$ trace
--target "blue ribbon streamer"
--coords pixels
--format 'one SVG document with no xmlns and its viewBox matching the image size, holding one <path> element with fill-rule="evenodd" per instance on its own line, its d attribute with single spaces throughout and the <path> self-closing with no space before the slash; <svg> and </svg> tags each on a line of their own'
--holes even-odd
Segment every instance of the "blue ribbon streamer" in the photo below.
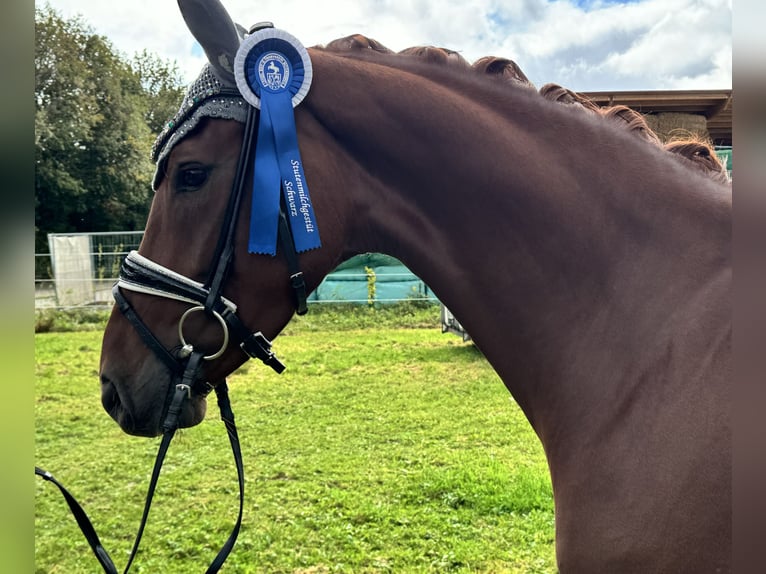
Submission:
<svg viewBox="0 0 766 574">
<path fill-rule="evenodd" d="M 271 116 L 261 111 L 254 160 L 254 176 L 248 249 L 250 253 L 275 255 L 276 251 L 277 231 L 279 208 L 280 171 L 271 121 Z"/>
<path fill-rule="evenodd" d="M 298 146 L 297 135 L 292 103 L 292 96 L 288 90 L 276 92 L 261 88 L 261 110 L 256 147 L 253 192 L 250 226 L 249 253 L 276 255 L 276 249 L 279 208 L 279 188 L 282 188 L 288 218 L 297 253 L 320 247 L 321 243 Z"/>
</svg>

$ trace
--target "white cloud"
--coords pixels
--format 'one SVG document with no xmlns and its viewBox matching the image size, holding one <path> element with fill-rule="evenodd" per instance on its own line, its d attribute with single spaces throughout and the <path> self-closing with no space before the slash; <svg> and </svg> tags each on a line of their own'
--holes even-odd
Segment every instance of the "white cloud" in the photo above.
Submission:
<svg viewBox="0 0 766 574">
<path fill-rule="evenodd" d="M 731 88 L 731 0 L 634 0 L 629 2 L 552 0 L 329 0 L 318 2 L 299 0 L 260 0 L 257 5 L 250 0 L 223 0 L 234 20 L 247 27 L 260 20 L 270 20 L 298 37 L 308 47 L 354 33 L 367 34 L 396 51 L 412 45 L 434 44 L 460 51 L 470 62 L 486 54 L 514 59 L 537 86 L 552 81 L 577 90 L 701 88 Z M 188 81 L 195 77 L 205 60 L 193 54 L 193 42 L 174 1 L 144 0 L 116 3 L 99 0 L 50 0 L 51 5 L 67 18 L 79 13 L 97 32 L 108 37 L 116 48 L 129 56 L 144 49 L 177 62 Z"/>
<path fill-rule="evenodd" d="M 610 54 L 604 63 L 606 68 L 620 75 L 648 76 L 652 74 L 661 79 L 663 83 L 679 85 L 691 82 L 700 83 L 704 80 L 725 79 L 721 77 L 728 73 L 729 84 L 721 87 L 729 87 L 731 79 L 730 16 L 728 30 L 716 21 L 717 12 L 704 4 L 715 4 L 711 2 L 676 2 L 677 6 L 662 17 L 625 52 Z M 728 62 L 721 54 L 729 54 Z M 725 12 L 722 16 L 725 22 Z"/>
</svg>

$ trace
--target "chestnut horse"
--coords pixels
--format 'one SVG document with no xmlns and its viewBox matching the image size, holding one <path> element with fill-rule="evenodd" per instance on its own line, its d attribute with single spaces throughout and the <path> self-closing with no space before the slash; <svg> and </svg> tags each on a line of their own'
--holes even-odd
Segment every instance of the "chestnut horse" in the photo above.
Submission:
<svg viewBox="0 0 766 574">
<path fill-rule="evenodd" d="M 545 449 L 555 498 L 557 561 L 561 572 L 727 572 L 731 570 L 731 199 L 731 189 L 597 114 L 574 113 L 523 85 L 476 72 L 467 66 L 435 65 L 417 57 L 366 49 L 333 50 L 309 48 L 313 71 L 311 90 L 294 112 L 300 148 L 322 246 L 297 255 L 310 292 L 340 263 L 358 253 L 381 252 L 402 260 L 454 312 L 525 413 Z M 156 193 L 139 253 L 156 264 L 203 283 L 209 274 L 243 143 L 243 120 L 204 116 L 158 155 Z M 104 335 L 100 371 L 103 405 L 127 433 L 158 436 L 172 375 L 118 310 L 113 312 Z M 283 247 L 273 256 L 248 253 L 249 194 L 235 215 L 233 264 L 223 284 L 223 296 L 235 302 L 242 322 L 271 339 L 283 329 L 296 309 Z M 133 291 L 123 294 L 162 346 L 179 348 L 178 320 L 190 304 Z M 219 357 L 206 362 L 199 377 L 215 385 L 249 358 L 232 342 Z M 199 313 L 195 346 L 212 349 L 220 346 L 219 324 Z M 197 425 L 205 415 L 205 395 L 194 394 L 180 413 L 180 426 Z M 211 60 L 211 67 L 223 83 L 227 73 Z M 253 185 L 251 161 L 245 187 Z"/>
</svg>

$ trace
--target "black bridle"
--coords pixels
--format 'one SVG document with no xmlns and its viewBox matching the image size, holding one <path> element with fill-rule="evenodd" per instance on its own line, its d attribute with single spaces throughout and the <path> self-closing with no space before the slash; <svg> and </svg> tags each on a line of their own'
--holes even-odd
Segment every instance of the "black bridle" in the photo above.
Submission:
<svg viewBox="0 0 766 574">
<path fill-rule="evenodd" d="M 280 374 L 285 368 L 271 350 L 271 342 L 259 331 L 254 332 L 247 328 L 237 315 L 237 306 L 222 296 L 222 290 L 232 265 L 234 256 L 234 239 L 240 207 L 245 191 L 245 183 L 253 145 L 256 140 L 258 111 L 249 105 L 243 136 L 243 140 L 232 189 L 224 216 L 222 229 L 214 254 L 210 272 L 205 283 L 199 283 L 151 261 L 134 251 L 128 254 L 121 267 L 119 279 L 113 288 L 113 294 L 120 310 L 136 328 L 144 341 L 167 366 L 174 372 L 178 363 L 186 360 L 189 353 L 188 345 L 183 345 L 179 356 L 173 355 L 160 344 L 120 292 L 120 288 L 188 302 L 221 322 L 227 343 L 229 336 L 251 358 L 258 358 Z M 281 248 L 287 261 L 291 284 L 295 298 L 296 313 L 300 315 L 307 313 L 307 291 L 303 274 L 298 265 L 298 257 L 283 205 L 280 210 L 278 232 Z"/>
<path fill-rule="evenodd" d="M 170 382 L 162 418 L 163 435 L 152 474 L 139 529 L 124 573 L 128 572 L 137 552 L 147 519 L 162 464 L 172 439 L 179 426 L 179 418 L 185 401 L 193 395 L 206 396 L 211 390 L 215 390 L 222 419 L 226 427 L 237 469 L 239 488 L 239 508 L 238 517 L 230 535 L 207 570 L 207 574 L 217 573 L 233 548 L 241 526 L 244 498 L 244 477 L 241 450 L 225 379 L 214 386 L 200 377 L 203 361 L 216 359 L 232 344 L 237 344 L 249 358 L 257 358 L 280 374 L 286 368 L 271 350 L 271 342 L 259 331 L 252 331 L 238 318 L 236 305 L 221 294 L 232 265 L 234 256 L 234 238 L 250 160 L 257 132 L 258 112 L 253 106 L 248 106 L 241 151 L 218 242 L 214 254 L 210 273 L 205 283 L 199 283 L 154 262 L 134 251 L 130 252 L 121 266 L 119 278 L 112 291 L 117 307 L 133 326 L 143 341 L 169 370 Z M 179 320 L 180 345 L 169 351 L 152 332 L 123 294 L 122 289 L 183 301 L 192 305 Z M 217 353 L 206 355 L 187 343 L 183 335 L 183 323 L 188 314 L 197 310 L 219 321 L 224 333 L 224 343 Z M 298 265 L 298 257 L 283 203 L 279 215 L 278 236 L 282 252 L 286 259 L 297 315 L 307 313 L 307 290 L 303 274 Z M 48 472 L 37 467 L 34 473 L 55 484 L 60 489 L 104 571 L 110 574 L 117 574 L 117 569 L 101 543 L 88 517 L 72 495 Z M 239 92 L 232 90 L 222 95 L 240 96 Z"/>
</svg>

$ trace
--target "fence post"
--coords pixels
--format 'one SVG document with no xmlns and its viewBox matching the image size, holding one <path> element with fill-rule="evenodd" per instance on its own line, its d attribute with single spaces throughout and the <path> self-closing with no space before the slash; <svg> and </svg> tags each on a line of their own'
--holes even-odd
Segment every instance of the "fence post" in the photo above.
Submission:
<svg viewBox="0 0 766 574">
<path fill-rule="evenodd" d="M 373 307 L 375 302 L 376 292 L 376 275 L 374 269 L 366 265 L 364 268 L 366 276 L 367 286 L 367 298 L 368 306 Z"/>
</svg>

